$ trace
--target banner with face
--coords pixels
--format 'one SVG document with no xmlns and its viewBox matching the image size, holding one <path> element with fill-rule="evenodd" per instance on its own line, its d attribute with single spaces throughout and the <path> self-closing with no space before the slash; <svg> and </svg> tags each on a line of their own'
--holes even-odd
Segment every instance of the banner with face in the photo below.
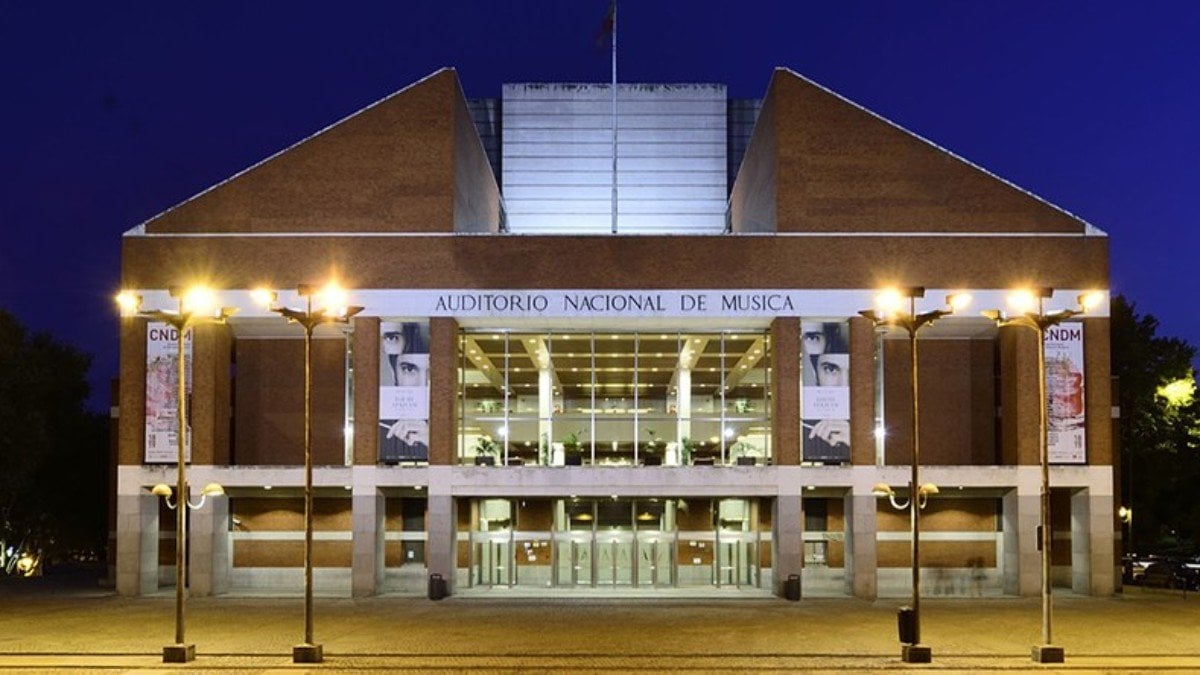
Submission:
<svg viewBox="0 0 1200 675">
<path fill-rule="evenodd" d="M 399 321 L 385 320 L 380 322 L 380 377 L 379 414 L 380 424 L 379 461 L 389 464 L 428 461 L 429 441 L 428 425 L 429 411 L 429 322 Z"/>
<path fill-rule="evenodd" d="M 834 463 L 848 462 L 850 457 L 849 352 L 849 324 L 845 322 L 801 321 L 801 372 L 802 390 L 801 395 L 802 455 L 803 461 Z"/>
</svg>

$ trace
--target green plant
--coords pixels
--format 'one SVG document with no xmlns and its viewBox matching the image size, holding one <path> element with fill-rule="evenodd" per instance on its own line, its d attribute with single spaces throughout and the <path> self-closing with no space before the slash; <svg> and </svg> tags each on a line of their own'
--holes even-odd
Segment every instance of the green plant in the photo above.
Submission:
<svg viewBox="0 0 1200 675">
<path fill-rule="evenodd" d="M 570 432 L 563 437 L 562 444 L 565 451 L 570 452 L 578 452 L 581 448 L 581 444 L 578 435 L 584 432 L 580 430 L 576 432 Z"/>
<path fill-rule="evenodd" d="M 548 465 L 550 462 L 550 448 L 549 433 L 542 433 L 539 442 L 539 450 L 538 454 L 539 458 L 539 464 L 544 465 Z"/>
<path fill-rule="evenodd" d="M 474 449 L 477 455 L 484 456 L 495 456 L 499 450 L 499 446 L 489 435 L 482 435 L 477 440 Z"/>
<path fill-rule="evenodd" d="M 695 447 L 695 441 L 686 436 L 681 438 L 680 443 L 680 463 L 686 465 L 691 463 L 692 458 Z"/>
<path fill-rule="evenodd" d="M 737 441 L 729 446 L 729 450 L 731 457 L 756 457 L 760 455 L 757 446 L 746 441 L 740 437 Z"/>
</svg>

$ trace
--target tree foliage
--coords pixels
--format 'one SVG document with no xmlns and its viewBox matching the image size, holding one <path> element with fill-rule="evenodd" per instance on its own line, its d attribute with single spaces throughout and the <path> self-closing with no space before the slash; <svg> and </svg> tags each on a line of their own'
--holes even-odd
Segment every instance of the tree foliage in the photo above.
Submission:
<svg viewBox="0 0 1200 675">
<path fill-rule="evenodd" d="M 108 446 L 106 417 L 88 411 L 85 404 L 88 393 L 86 378 L 92 357 L 43 333 L 30 333 L 14 316 L 0 309 L 0 545 L 5 549 L 30 550 L 52 558 L 80 551 L 100 554 L 106 541 Z"/>
<path fill-rule="evenodd" d="M 1132 550 L 1141 553 L 1191 553 L 1200 539 L 1200 501 L 1194 498 L 1195 487 L 1200 484 L 1200 403 L 1196 399 L 1174 402 L 1162 394 L 1163 387 L 1174 382 L 1194 382 L 1195 374 L 1192 365 L 1197 349 L 1181 339 L 1157 336 L 1158 322 L 1152 315 L 1137 315 L 1135 304 L 1120 296 L 1115 296 L 1111 310 L 1111 350 L 1114 375 L 1118 378 L 1120 415 L 1121 487 L 1123 502 L 1133 508 Z"/>
</svg>

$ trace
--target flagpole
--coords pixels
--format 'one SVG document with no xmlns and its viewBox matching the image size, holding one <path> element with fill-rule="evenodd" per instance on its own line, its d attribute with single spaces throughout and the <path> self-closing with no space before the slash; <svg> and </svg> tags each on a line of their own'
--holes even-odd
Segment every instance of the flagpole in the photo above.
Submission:
<svg viewBox="0 0 1200 675">
<path fill-rule="evenodd" d="M 612 234 L 616 234 L 618 230 L 617 222 L 618 218 L 618 189 L 617 185 L 618 169 L 618 154 L 617 150 L 618 132 L 617 85 L 617 2 L 613 0 L 612 5 L 612 158 L 612 217 L 611 230 Z"/>
</svg>

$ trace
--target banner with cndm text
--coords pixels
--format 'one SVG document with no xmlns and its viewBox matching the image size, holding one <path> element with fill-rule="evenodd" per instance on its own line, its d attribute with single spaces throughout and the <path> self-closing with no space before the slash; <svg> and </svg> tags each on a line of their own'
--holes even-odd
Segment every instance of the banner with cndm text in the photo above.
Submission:
<svg viewBox="0 0 1200 675">
<path fill-rule="evenodd" d="M 145 428 L 144 463 L 176 463 L 178 456 L 177 418 L 178 408 L 178 333 L 175 328 L 165 323 L 152 321 L 147 324 Z M 191 397 L 192 371 L 192 332 L 188 331 L 185 337 L 184 350 L 185 382 L 187 397 Z M 185 436 L 185 462 L 191 462 L 191 436 L 189 423 Z"/>
<path fill-rule="evenodd" d="M 1086 464 L 1086 454 L 1083 323 L 1064 323 L 1046 329 L 1044 341 L 1047 419 L 1048 427 L 1047 450 L 1049 462 L 1060 464 Z"/>
<path fill-rule="evenodd" d="M 380 322 L 379 439 L 379 461 L 388 464 L 428 461 L 429 443 L 429 322 L 386 320 Z"/>
</svg>

